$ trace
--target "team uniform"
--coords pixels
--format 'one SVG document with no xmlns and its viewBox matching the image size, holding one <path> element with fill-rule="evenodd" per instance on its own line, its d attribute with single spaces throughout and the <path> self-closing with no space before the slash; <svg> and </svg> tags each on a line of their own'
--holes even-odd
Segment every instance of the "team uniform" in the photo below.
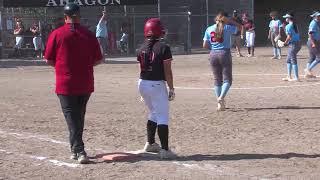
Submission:
<svg viewBox="0 0 320 180">
<path fill-rule="evenodd" d="M 226 96 L 229 89 L 232 84 L 232 59 L 230 50 L 231 44 L 231 39 L 232 35 L 237 33 L 238 30 L 236 26 L 226 24 L 224 26 L 223 35 L 222 39 L 216 37 L 217 25 L 218 24 L 208 27 L 204 35 L 203 41 L 208 42 L 211 50 L 210 55 L 210 62 L 214 77 L 214 83 L 215 93 L 218 100 L 218 110 L 224 110 L 225 106 L 224 101 L 224 97 Z"/>
<path fill-rule="evenodd" d="M 17 21 L 17 24 L 14 30 L 14 34 L 16 37 L 15 36 L 16 43 L 14 47 L 14 55 L 17 56 L 21 56 L 21 47 L 22 49 L 24 39 L 23 35 L 25 28 L 24 30 L 24 26 L 21 21 Z"/>
<path fill-rule="evenodd" d="M 238 52 L 236 53 L 238 53 L 237 56 L 239 57 L 243 57 L 243 56 L 240 51 L 241 47 L 241 39 L 243 38 L 242 35 L 243 35 L 241 31 L 241 29 L 238 29 L 237 33 L 234 35 L 233 36 L 233 40 L 232 40 L 234 45 L 236 48 Z M 237 14 L 237 11 L 234 11 L 234 13 L 236 13 L 233 18 L 234 21 L 240 24 L 242 24 L 243 23 L 241 19 Z"/>
<path fill-rule="evenodd" d="M 81 163 L 87 163 L 88 161 L 87 155 L 84 148 L 84 143 L 82 138 L 83 134 L 86 109 L 86 106 L 92 92 L 94 92 L 94 83 L 93 66 L 102 60 L 102 56 L 98 42 L 94 34 L 85 27 L 77 23 L 66 23 L 65 25 L 57 29 L 50 34 L 46 47 L 45 58 L 55 69 L 56 85 L 56 89 L 55 91 L 60 101 L 61 107 L 68 127 L 69 133 L 70 148 L 72 154 L 71 158 L 77 160 Z M 73 4 L 67 4 L 65 8 L 65 14 L 74 13 L 72 11 L 79 12 L 79 5 Z"/>
<path fill-rule="evenodd" d="M 165 63 L 171 63 L 172 59 L 171 51 L 169 46 L 159 41 L 160 37 L 160 34 L 154 37 L 148 37 L 148 32 L 153 30 L 159 28 L 163 31 L 160 19 L 154 18 L 149 20 L 148 20 L 145 26 L 145 33 L 146 39 L 144 43 L 138 51 L 137 56 L 137 60 L 140 64 L 140 78 L 138 84 L 138 89 L 143 100 L 149 111 L 147 126 L 147 142 L 144 148 L 144 151 L 149 152 L 154 152 L 159 153 L 161 158 L 165 159 L 170 158 L 175 158 L 176 156 L 169 148 L 169 144 L 168 140 L 169 136 L 169 129 L 168 125 L 169 119 L 169 100 L 173 100 L 172 90 L 168 93 L 166 82 L 167 81 L 165 73 Z M 161 148 L 155 141 L 155 135 L 157 129 L 158 130 L 158 134 L 161 144 Z"/>
<path fill-rule="evenodd" d="M 105 19 L 101 18 L 98 23 L 96 29 L 96 38 L 97 38 L 100 45 L 101 50 L 103 55 L 105 55 L 105 54 L 107 50 L 107 42 L 108 36 L 107 21 Z"/>
<path fill-rule="evenodd" d="M 307 66 L 306 72 L 309 72 L 309 74 L 311 74 L 311 70 L 320 62 L 320 23 L 317 19 L 313 19 L 315 20 L 312 20 L 309 26 L 309 34 L 311 35 L 316 46 L 314 47 L 311 46 L 311 40 L 309 37 L 307 44 L 309 50 L 310 58 L 309 62 Z M 320 13 L 316 15 L 316 16 L 320 16 Z M 307 75 L 308 73 L 306 73 L 306 77 L 308 77 Z"/>
<path fill-rule="evenodd" d="M 33 41 L 36 57 L 40 57 L 41 53 L 41 52 L 44 48 L 44 43 L 43 45 L 42 39 L 40 35 L 40 30 L 38 25 L 35 25 L 30 29 L 33 34 L 34 38 L 33 36 Z"/>
<path fill-rule="evenodd" d="M 246 45 L 248 49 L 248 55 L 249 57 L 254 56 L 255 37 L 255 30 L 254 30 L 255 28 L 253 20 L 247 20 L 243 22 L 243 25 L 245 29 L 246 33 Z"/>
<path fill-rule="evenodd" d="M 281 48 L 278 46 L 276 41 L 274 40 L 280 39 L 281 35 L 281 29 L 283 26 L 280 20 L 278 19 L 273 19 L 275 20 L 271 20 L 269 24 L 269 28 L 271 33 L 270 38 L 273 48 L 274 59 L 276 58 L 281 59 Z"/>
<path fill-rule="evenodd" d="M 289 46 L 287 58 L 287 65 L 288 77 L 282 80 L 289 81 L 291 80 L 291 72 L 293 68 L 294 76 L 295 76 L 293 80 L 297 81 L 298 79 L 299 81 L 298 69 L 297 58 L 297 54 L 301 49 L 300 36 L 298 30 L 296 33 L 293 22 L 291 21 L 285 28 L 285 33 L 288 34 L 286 35 L 291 37 L 291 39 L 288 43 Z M 284 17 L 286 17 L 285 15 Z"/>
</svg>

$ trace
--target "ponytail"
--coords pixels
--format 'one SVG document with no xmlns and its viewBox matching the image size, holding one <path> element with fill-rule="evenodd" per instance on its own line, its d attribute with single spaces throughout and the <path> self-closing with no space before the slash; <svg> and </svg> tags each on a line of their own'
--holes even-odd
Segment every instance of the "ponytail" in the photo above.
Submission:
<svg viewBox="0 0 320 180">
<path fill-rule="evenodd" d="M 221 39 L 223 38 L 224 28 L 225 25 L 227 20 L 226 15 L 224 12 L 220 12 L 217 16 L 215 20 L 216 20 L 217 26 L 216 32 L 214 33 L 216 33 L 216 37 L 217 39 Z"/>
</svg>

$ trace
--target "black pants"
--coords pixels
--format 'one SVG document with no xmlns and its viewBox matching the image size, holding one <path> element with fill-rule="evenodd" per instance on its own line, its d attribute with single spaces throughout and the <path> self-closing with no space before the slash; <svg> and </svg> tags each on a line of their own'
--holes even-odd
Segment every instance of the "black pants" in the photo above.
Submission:
<svg viewBox="0 0 320 180">
<path fill-rule="evenodd" d="M 84 151 L 84 144 L 82 139 L 83 133 L 86 108 L 87 103 L 90 97 L 90 93 L 89 95 L 74 96 L 58 95 L 64 116 L 67 123 L 68 128 L 69 132 L 69 139 L 71 148 L 71 152 L 75 153 L 79 153 Z"/>
</svg>

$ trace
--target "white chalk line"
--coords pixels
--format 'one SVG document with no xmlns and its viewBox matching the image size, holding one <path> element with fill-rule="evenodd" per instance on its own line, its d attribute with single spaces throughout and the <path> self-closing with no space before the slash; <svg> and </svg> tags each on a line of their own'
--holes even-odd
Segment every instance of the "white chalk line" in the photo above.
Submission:
<svg viewBox="0 0 320 180">
<path fill-rule="evenodd" d="M 42 161 L 47 162 L 54 165 L 55 166 L 64 167 L 68 167 L 72 168 L 83 167 L 79 164 L 69 163 L 53 159 L 47 158 L 49 157 L 40 156 L 36 156 L 24 154 L 16 153 L 2 149 L 0 149 L 0 153 L 4 153 L 10 155 L 17 155 L 24 158 L 28 158 L 30 159 Z"/>
<path fill-rule="evenodd" d="M 262 87 L 239 87 L 229 88 L 232 90 L 251 90 L 268 89 L 273 89 L 286 88 L 303 87 L 307 87 L 320 85 L 320 83 L 314 83 L 312 84 L 302 84 L 298 85 L 282 86 L 278 86 Z M 175 87 L 175 89 L 188 90 L 213 90 L 213 88 L 194 87 L 181 87 L 177 86 L 179 87 Z"/>
<path fill-rule="evenodd" d="M 66 142 L 55 140 L 47 137 L 36 135 L 32 135 L 27 133 L 23 133 L 7 132 L 0 129 L 0 134 L 8 135 L 16 137 L 18 139 L 37 139 L 41 141 L 49 142 L 53 143 L 58 144 L 68 145 L 68 143 Z"/>
<path fill-rule="evenodd" d="M 244 175 L 244 174 L 238 172 L 237 170 L 225 167 L 218 166 L 210 164 L 205 164 L 201 165 L 196 163 L 184 163 L 176 161 L 170 161 L 170 163 L 172 163 L 178 166 L 181 166 L 185 168 L 194 170 L 199 171 L 205 171 L 212 174 L 217 175 L 227 175 L 231 176 Z M 40 141 L 46 142 L 63 145 L 69 145 L 67 144 L 69 143 L 56 140 L 46 137 L 39 135 L 32 135 L 29 133 L 23 133 L 7 132 L 3 130 L 0 129 L 0 134 L 7 135 L 19 139 L 36 139 Z M 23 154 L 17 154 L 20 156 L 41 161 L 44 161 L 49 163 L 55 166 L 63 166 L 72 168 L 83 167 L 82 165 L 69 163 L 53 159 L 49 159 L 48 157 L 40 156 L 34 156 Z M 138 155 L 142 155 L 143 157 L 143 151 L 139 150 L 135 151 L 124 151 L 124 153 L 128 153 Z M 0 148 L 0 152 L 2 152 L 8 154 L 15 154 L 15 153 L 1 149 Z M 102 149 L 93 149 L 91 150 L 98 151 L 105 151 Z M 149 154 L 153 156 L 157 155 L 158 154 L 151 153 Z M 14 131 L 11 128 L 10 131 Z"/>
</svg>

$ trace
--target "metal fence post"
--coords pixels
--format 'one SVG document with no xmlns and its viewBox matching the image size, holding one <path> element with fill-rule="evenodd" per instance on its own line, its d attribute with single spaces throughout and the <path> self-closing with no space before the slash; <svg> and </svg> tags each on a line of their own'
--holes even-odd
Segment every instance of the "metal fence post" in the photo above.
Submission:
<svg viewBox="0 0 320 180">
<path fill-rule="evenodd" d="M 189 9 L 187 13 L 188 15 L 188 20 L 187 35 L 188 33 L 187 42 L 187 54 L 190 54 L 191 52 L 191 46 L 192 48 L 191 41 L 191 16 L 192 14 L 190 10 Z"/>
</svg>

